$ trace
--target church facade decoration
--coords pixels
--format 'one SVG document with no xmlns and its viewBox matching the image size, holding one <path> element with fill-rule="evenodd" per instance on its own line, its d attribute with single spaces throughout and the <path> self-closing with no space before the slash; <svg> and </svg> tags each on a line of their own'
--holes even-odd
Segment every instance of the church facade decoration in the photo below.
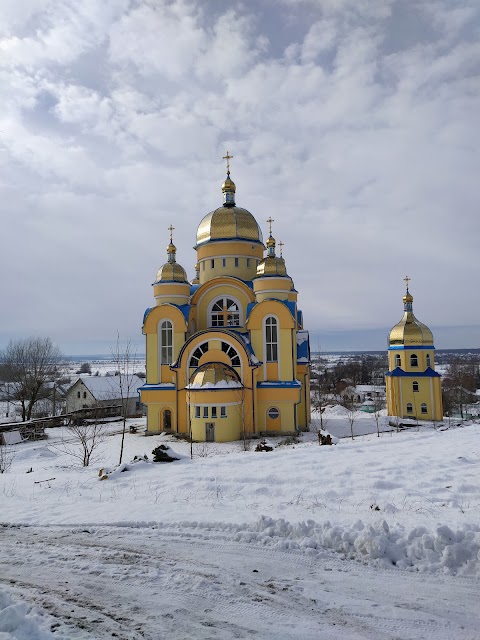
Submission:
<svg viewBox="0 0 480 640">
<path fill-rule="evenodd" d="M 230 176 L 230 156 L 227 151 L 227 176 L 222 186 L 224 204 L 202 218 L 197 229 L 195 278 L 189 283 L 185 270 L 176 261 L 176 251 L 170 226 L 170 243 L 167 248 L 168 261 L 159 269 L 153 288 L 155 304 L 144 313 L 143 332 L 146 337 L 147 382 L 140 388 L 141 400 L 147 407 L 147 433 L 171 432 L 185 435 L 196 441 L 232 441 L 255 435 L 291 434 L 307 429 L 310 422 L 310 353 L 308 332 L 304 330 L 302 314 L 297 305 L 297 294 L 282 255 L 276 256 L 276 242 L 272 234 L 273 219 L 269 218 L 270 230 L 265 247 L 261 230 L 253 215 L 235 203 L 236 186 Z"/>
<path fill-rule="evenodd" d="M 414 418 L 418 420 L 441 421 L 443 417 L 443 412 L 440 376 L 435 370 L 433 334 L 428 327 L 417 320 L 413 313 L 413 297 L 410 293 L 408 287 L 409 278 L 406 276 L 406 293 L 403 298 L 404 306 L 404 317 L 390 330 L 388 353 L 389 370 L 386 375 L 387 414 L 404 418 Z"/>
</svg>

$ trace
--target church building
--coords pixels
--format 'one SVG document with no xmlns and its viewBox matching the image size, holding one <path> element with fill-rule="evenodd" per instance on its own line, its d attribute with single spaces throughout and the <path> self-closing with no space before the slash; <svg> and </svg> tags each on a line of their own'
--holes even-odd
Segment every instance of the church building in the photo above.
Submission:
<svg viewBox="0 0 480 640">
<path fill-rule="evenodd" d="M 405 278 L 407 284 L 406 293 L 403 298 L 404 306 L 404 316 L 390 331 L 388 352 L 389 370 L 386 375 L 387 414 L 404 418 L 412 418 L 439 421 L 443 420 L 443 413 L 440 375 L 435 371 L 433 335 L 429 328 L 417 320 L 413 313 L 413 297 L 410 293 L 408 287 L 409 277 Z"/>
<path fill-rule="evenodd" d="M 265 247 L 260 227 L 252 214 L 235 203 L 236 186 L 230 176 L 229 156 L 227 151 L 227 176 L 222 186 L 223 205 L 206 215 L 198 225 L 196 241 L 196 277 L 189 283 L 185 270 L 177 262 L 171 227 L 167 261 L 158 271 L 153 287 L 155 305 L 145 311 L 142 331 L 146 337 L 146 383 L 140 388 L 141 400 L 147 407 L 147 433 L 171 432 L 190 436 L 196 441 L 232 441 L 258 434 L 293 434 L 300 430 L 307 430 L 310 422 L 310 356 L 308 332 L 303 329 L 302 313 L 297 306 L 297 293 L 281 252 L 278 256 L 270 218 L 269 236 Z"/>
</svg>

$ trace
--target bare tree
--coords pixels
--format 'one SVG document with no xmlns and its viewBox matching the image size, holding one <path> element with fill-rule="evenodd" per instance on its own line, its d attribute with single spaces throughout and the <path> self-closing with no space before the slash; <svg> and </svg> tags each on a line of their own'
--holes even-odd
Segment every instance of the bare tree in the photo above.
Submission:
<svg viewBox="0 0 480 640">
<path fill-rule="evenodd" d="M 6 348 L 0 356 L 0 378 L 10 383 L 11 399 L 20 402 L 22 410 L 22 421 L 30 420 L 35 404 L 49 393 L 45 383 L 55 380 L 60 374 L 63 357 L 58 347 L 54 346 L 50 338 L 31 337 L 20 339 L 15 341 L 11 340 Z"/>
<path fill-rule="evenodd" d="M 352 440 L 354 439 L 354 431 L 353 427 L 357 417 L 357 408 L 355 400 L 354 394 L 345 393 L 342 399 L 341 405 L 344 407 L 346 413 L 346 417 L 350 427 L 350 431 Z"/>
<path fill-rule="evenodd" d="M 97 451 L 100 446 L 106 439 L 106 425 L 101 421 L 104 414 L 100 405 L 93 413 L 94 417 L 90 420 L 79 419 L 65 428 L 65 435 L 60 442 L 49 445 L 55 449 L 72 457 L 80 462 L 83 467 L 86 467 L 96 460 Z"/>
<path fill-rule="evenodd" d="M 123 345 L 120 339 L 120 336 L 117 332 L 117 339 L 114 347 L 112 350 L 112 357 L 118 374 L 116 377 L 118 381 L 121 403 L 123 424 L 119 460 L 119 464 L 122 463 L 126 425 L 126 421 L 129 414 L 129 407 L 131 403 L 131 399 L 138 386 L 138 382 L 137 378 L 134 374 L 136 363 L 136 353 L 129 339 Z"/>
<path fill-rule="evenodd" d="M 14 453 L 12 450 L 8 450 L 6 445 L 3 442 L 1 434 L 0 437 L 0 474 L 6 473 L 10 468 L 12 461 Z"/>
</svg>

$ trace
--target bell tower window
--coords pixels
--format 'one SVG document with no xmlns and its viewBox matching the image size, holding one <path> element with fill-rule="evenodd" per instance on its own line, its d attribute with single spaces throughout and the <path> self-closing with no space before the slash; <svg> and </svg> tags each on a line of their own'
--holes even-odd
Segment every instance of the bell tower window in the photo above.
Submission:
<svg viewBox="0 0 480 640">
<path fill-rule="evenodd" d="M 396 354 L 395 357 L 395 367 L 400 367 L 401 365 L 401 356 L 398 354 Z"/>
<path fill-rule="evenodd" d="M 418 367 L 418 358 L 416 354 L 412 354 L 410 357 L 410 363 L 411 367 Z"/>
</svg>

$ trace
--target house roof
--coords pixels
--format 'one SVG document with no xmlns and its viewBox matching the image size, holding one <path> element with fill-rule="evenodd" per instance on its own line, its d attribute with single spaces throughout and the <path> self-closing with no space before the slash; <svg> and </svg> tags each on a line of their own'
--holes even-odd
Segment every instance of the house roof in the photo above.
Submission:
<svg viewBox="0 0 480 640">
<path fill-rule="evenodd" d="M 113 399 L 121 397 L 120 383 L 121 379 L 125 397 L 133 398 L 137 396 L 138 388 L 144 384 L 144 381 L 136 375 L 128 376 L 92 376 L 78 379 L 87 387 L 96 400 L 104 400 Z"/>
</svg>

